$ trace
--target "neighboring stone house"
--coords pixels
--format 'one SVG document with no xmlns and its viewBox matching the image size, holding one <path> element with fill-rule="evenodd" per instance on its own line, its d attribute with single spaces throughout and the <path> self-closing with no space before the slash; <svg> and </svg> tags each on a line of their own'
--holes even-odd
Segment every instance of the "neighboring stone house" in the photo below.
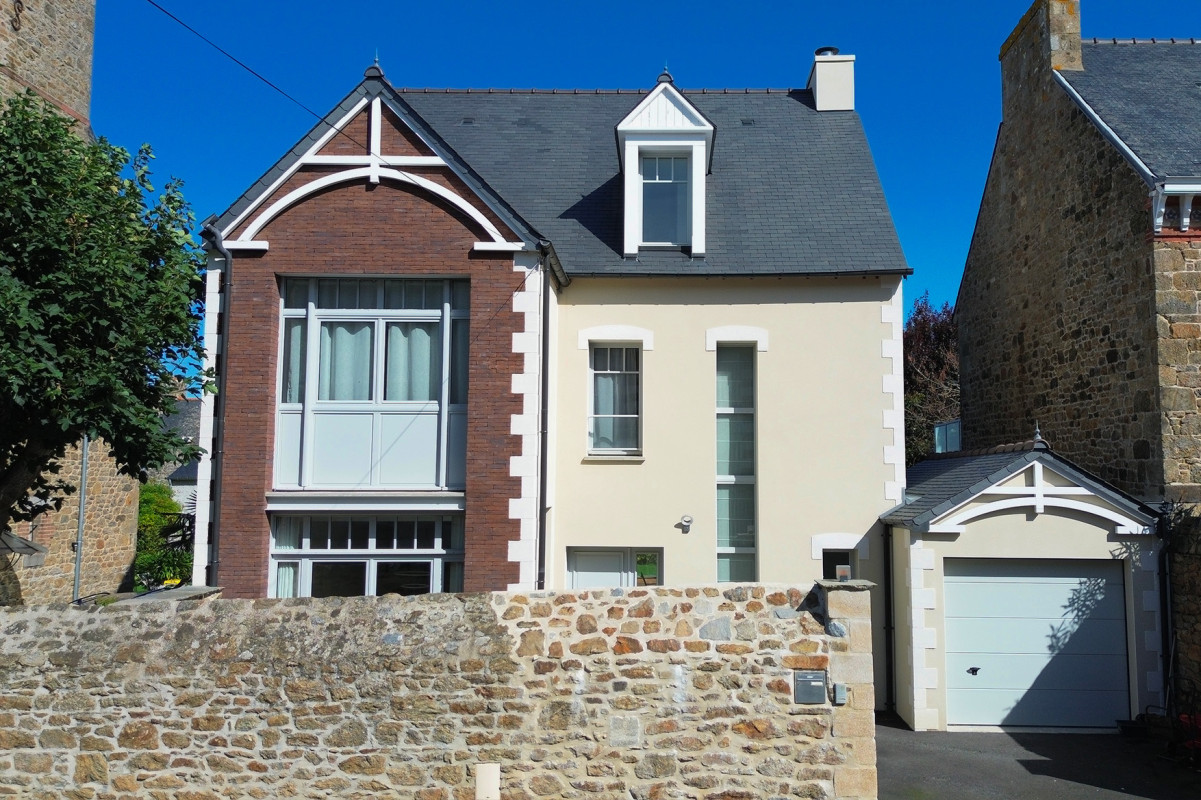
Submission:
<svg viewBox="0 0 1201 800">
<path fill-rule="evenodd" d="M 680 90 L 666 73 L 649 91 L 409 90 L 393 88 L 378 67 L 227 211 L 206 225 L 210 266 L 206 329 L 221 388 L 202 414 L 201 443 L 215 458 L 200 463 L 196 575 L 236 597 L 405 593 L 815 579 L 849 565 L 854 576 L 881 582 L 884 562 L 879 515 L 902 500 L 904 449 L 901 373 L 902 279 L 908 272 L 854 104 L 853 58 L 829 49 L 818 53 L 805 90 Z"/>
<path fill-rule="evenodd" d="M 84 131 L 89 129 L 95 0 L 55 0 L 51 2 L 6 3 L 0 14 L 0 99 L 31 89 L 65 114 L 79 121 Z"/>
<path fill-rule="evenodd" d="M 126 579 L 135 552 L 138 494 L 137 481 L 117 473 L 116 466 L 103 443 L 93 442 L 88 451 L 88 491 L 67 496 L 60 511 L 43 514 L 30 523 L 18 523 L 0 542 L 0 604 L 67 602 L 73 598 L 79 504 L 86 501 L 83 550 L 80 556 L 80 596 L 116 591 Z M 0 102 L 18 92 L 32 90 L 63 113 L 78 120 L 81 135 L 90 135 L 89 117 L 95 0 L 69 0 L 65 2 L 8 4 L 0 15 Z M 83 461 L 78 446 L 63 459 L 61 476 L 78 488 Z"/>
<path fill-rule="evenodd" d="M 1201 501 L 1201 234 L 1194 231 L 1195 196 L 1201 196 L 1201 127 L 1197 85 L 1201 78 L 1201 44 L 1194 40 L 1080 39 L 1080 4 L 1066 0 L 1037 0 L 1000 50 L 1003 117 L 958 300 L 964 447 L 974 448 L 1023 439 L 1039 424 L 1062 455 L 1146 503 Z M 1201 558 L 1183 553 L 1172 566 L 1178 674 L 1201 686 Z"/>
</svg>

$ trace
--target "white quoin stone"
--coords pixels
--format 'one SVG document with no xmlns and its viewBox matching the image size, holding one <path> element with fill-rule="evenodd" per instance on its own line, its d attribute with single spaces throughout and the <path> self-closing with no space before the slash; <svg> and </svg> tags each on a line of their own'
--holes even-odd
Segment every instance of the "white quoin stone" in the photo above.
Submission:
<svg viewBox="0 0 1201 800">
<path fill-rule="evenodd" d="M 854 110 L 854 69 L 855 55 L 838 55 L 816 55 L 807 86 L 814 94 L 816 111 L 845 111 Z"/>
</svg>

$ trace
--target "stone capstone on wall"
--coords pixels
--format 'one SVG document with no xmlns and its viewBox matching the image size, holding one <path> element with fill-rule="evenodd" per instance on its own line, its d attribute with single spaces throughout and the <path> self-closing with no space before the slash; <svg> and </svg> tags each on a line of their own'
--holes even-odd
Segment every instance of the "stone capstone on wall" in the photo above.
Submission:
<svg viewBox="0 0 1201 800">
<path fill-rule="evenodd" d="M 0 610 L 0 795 L 194 798 L 289 797 L 371 797 L 455 800 L 475 798 L 475 765 L 500 763 L 502 797 L 740 800 L 755 798 L 876 798 L 870 609 L 866 582 L 848 585 L 700 587 L 548 593 L 335 599 L 162 601 L 88 611 L 61 606 Z M 849 689 L 847 705 L 792 703 L 793 670 L 822 670 Z"/>
</svg>

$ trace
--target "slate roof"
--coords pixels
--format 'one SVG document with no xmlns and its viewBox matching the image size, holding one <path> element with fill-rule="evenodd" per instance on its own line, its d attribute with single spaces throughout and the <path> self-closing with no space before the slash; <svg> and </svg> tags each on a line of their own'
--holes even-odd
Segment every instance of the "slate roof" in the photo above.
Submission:
<svg viewBox="0 0 1201 800">
<path fill-rule="evenodd" d="M 174 412 L 164 417 L 162 423 L 164 429 L 173 431 L 191 442 L 199 442 L 201 400 L 194 398 L 183 398 L 176 401 Z M 183 465 L 170 463 L 150 473 L 150 477 L 155 480 L 165 480 L 169 482 L 181 479 L 196 481 L 199 459 L 194 459 Z"/>
<path fill-rule="evenodd" d="M 622 182 L 614 127 L 646 96 L 644 91 L 578 91 L 394 89 L 370 76 L 219 219 L 217 227 L 224 227 L 360 97 L 386 92 L 399 102 L 407 121 L 448 148 L 451 164 L 521 238 L 549 240 L 568 275 L 662 275 L 909 274 L 860 120 L 855 112 L 816 112 L 808 90 L 681 91 L 717 127 L 711 171 L 707 179 L 706 254 L 696 259 L 678 250 L 641 252 L 635 260 L 622 255 Z"/>
<path fill-rule="evenodd" d="M 920 529 L 996 484 L 1017 473 L 1033 462 L 1040 461 L 1064 476 L 1089 489 L 1099 496 L 1134 515 L 1148 518 L 1153 523 L 1157 513 L 1148 506 L 1084 471 L 1066 459 L 1051 452 L 1042 439 L 976 451 L 940 454 L 909 467 L 907 473 L 906 502 L 884 513 L 880 518 L 886 524 L 911 529 Z"/>
<path fill-rule="evenodd" d="M 1201 41 L 1097 40 L 1082 42 L 1083 71 L 1063 70 L 1059 73 L 1113 131 L 1143 162 L 1157 178 L 1201 176 Z"/>
</svg>

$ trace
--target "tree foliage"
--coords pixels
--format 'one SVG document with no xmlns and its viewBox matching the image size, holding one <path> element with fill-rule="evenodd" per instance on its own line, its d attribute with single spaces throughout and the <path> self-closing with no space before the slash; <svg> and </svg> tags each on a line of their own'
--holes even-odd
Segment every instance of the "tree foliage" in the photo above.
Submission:
<svg viewBox="0 0 1201 800">
<path fill-rule="evenodd" d="M 187 580 L 191 576 L 193 558 L 190 548 L 170 545 L 168 535 L 172 529 L 179 530 L 181 506 L 175 501 L 170 487 L 163 482 L 149 482 L 141 486 L 139 500 L 137 551 L 133 565 L 136 586 L 144 590 L 161 586 L 165 581 L 175 579 Z"/>
<path fill-rule="evenodd" d="M 927 292 L 916 300 L 903 332 L 904 356 L 906 455 L 908 464 L 916 463 L 934 452 L 934 425 L 959 418 L 959 366 L 957 328 L 953 307 L 945 303 L 940 309 L 931 306 Z"/>
<path fill-rule="evenodd" d="M 181 380 L 192 392 L 202 389 L 205 378 L 194 369 L 203 355 L 199 337 L 202 262 L 190 234 L 193 217 L 174 180 L 155 198 L 148 167 L 152 156 L 146 145 L 135 156 L 102 140 L 86 141 L 44 103 L 29 94 L 8 100 L 0 111 L 0 421 L 0 529 L 60 504 L 64 494 L 74 489 L 57 474 L 65 450 L 86 435 L 105 440 L 123 473 L 142 478 L 147 469 L 195 457 L 200 450 L 161 425 L 161 415 L 170 411 Z"/>
</svg>

